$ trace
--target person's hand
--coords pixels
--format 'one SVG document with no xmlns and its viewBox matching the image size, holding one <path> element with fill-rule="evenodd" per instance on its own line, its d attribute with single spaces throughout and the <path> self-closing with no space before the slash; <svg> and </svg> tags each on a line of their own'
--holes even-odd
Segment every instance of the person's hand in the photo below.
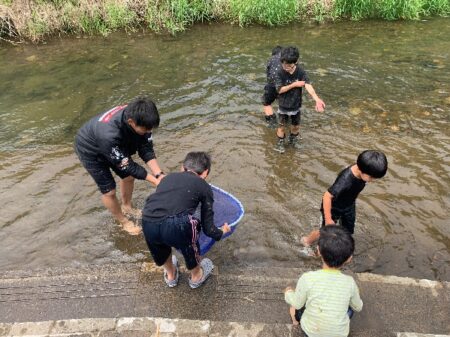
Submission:
<svg viewBox="0 0 450 337">
<path fill-rule="evenodd" d="M 295 290 L 291 287 L 289 286 L 284 289 L 284 293 L 293 291 Z"/>
<path fill-rule="evenodd" d="M 307 82 L 303 81 L 297 81 L 295 82 L 296 86 L 297 87 L 301 87 L 305 86 L 305 83 Z"/>
<path fill-rule="evenodd" d="M 163 173 L 161 173 L 156 180 L 156 186 L 158 186 L 161 181 L 166 175 Z"/>
<path fill-rule="evenodd" d="M 332 220 L 328 221 L 327 220 L 325 225 L 328 226 L 332 225 L 336 225 L 336 223 Z"/>
<path fill-rule="evenodd" d="M 325 104 L 319 97 L 316 101 L 315 108 L 317 112 L 323 112 L 325 109 Z"/>
<path fill-rule="evenodd" d="M 229 223 L 224 223 L 222 227 L 221 226 L 223 233 L 223 234 L 227 234 L 227 233 L 231 232 L 232 229 L 231 228 L 228 224 Z"/>
</svg>

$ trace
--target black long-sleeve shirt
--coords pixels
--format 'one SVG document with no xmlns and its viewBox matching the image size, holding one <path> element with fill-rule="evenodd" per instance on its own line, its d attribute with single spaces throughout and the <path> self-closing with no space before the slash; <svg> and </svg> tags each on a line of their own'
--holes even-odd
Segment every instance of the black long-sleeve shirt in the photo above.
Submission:
<svg viewBox="0 0 450 337">
<path fill-rule="evenodd" d="M 201 225 L 205 234 L 217 241 L 221 239 L 223 232 L 215 226 L 213 220 L 214 216 L 213 207 L 213 193 L 209 184 L 203 179 L 191 172 L 180 172 L 178 173 L 172 173 L 163 178 L 157 187 L 156 191 L 147 198 L 143 211 L 143 218 L 147 221 L 153 222 L 164 220 L 165 218 L 187 212 L 193 215 L 199 203 L 201 205 Z"/>
<path fill-rule="evenodd" d="M 156 158 L 153 148 L 152 134 L 148 133 L 142 136 L 136 133 L 129 125 L 126 120 L 124 113 L 125 106 L 118 106 L 94 117 L 81 127 L 76 136 L 76 143 L 77 151 L 86 159 L 106 161 L 111 166 L 121 171 L 138 179 L 145 180 L 148 172 L 143 167 L 132 160 L 131 156 L 137 152 L 144 162 Z"/>
</svg>

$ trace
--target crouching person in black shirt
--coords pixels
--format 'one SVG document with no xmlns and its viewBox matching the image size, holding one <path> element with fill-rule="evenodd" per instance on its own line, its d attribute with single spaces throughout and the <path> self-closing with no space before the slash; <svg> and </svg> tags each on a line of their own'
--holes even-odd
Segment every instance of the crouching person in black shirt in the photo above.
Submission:
<svg viewBox="0 0 450 337">
<path fill-rule="evenodd" d="M 94 117 L 83 125 L 78 132 L 75 139 L 75 151 L 84 167 L 93 178 L 102 194 L 102 202 L 130 235 L 140 235 L 141 229 L 125 216 L 129 215 L 140 219 L 141 211 L 132 207 L 132 195 L 135 179 L 146 180 L 156 186 L 164 175 L 159 166 L 153 148 L 152 130 L 159 126 L 160 119 L 158 111 L 153 101 L 144 97 L 138 97 L 127 105 L 115 107 L 99 115 Z M 111 171 L 120 177 L 120 184 L 122 207 L 116 196 L 116 184 Z M 137 152 L 139 156 L 148 166 L 153 174 L 148 173 L 145 168 L 133 161 L 132 156 Z"/>
<path fill-rule="evenodd" d="M 231 231 L 230 227 L 225 223 L 220 229 L 215 226 L 213 220 L 213 193 L 211 187 L 205 180 L 210 171 L 211 163 L 210 156 L 204 152 L 189 152 L 184 160 L 181 172 L 169 174 L 162 179 L 155 192 L 147 198 L 143 211 L 143 232 L 151 254 L 156 264 L 164 267 L 164 280 L 169 287 L 174 287 L 178 284 L 179 272 L 176 256 L 172 254 L 172 247 L 180 250 L 185 260 L 186 265 L 191 274 L 189 284 L 191 288 L 196 288 L 202 285 L 211 274 L 214 266 L 210 259 L 200 257 L 198 238 L 200 228 L 208 236 L 217 241 L 221 239 L 223 235 Z M 195 210 L 201 203 L 201 221 L 194 217 Z"/>
</svg>

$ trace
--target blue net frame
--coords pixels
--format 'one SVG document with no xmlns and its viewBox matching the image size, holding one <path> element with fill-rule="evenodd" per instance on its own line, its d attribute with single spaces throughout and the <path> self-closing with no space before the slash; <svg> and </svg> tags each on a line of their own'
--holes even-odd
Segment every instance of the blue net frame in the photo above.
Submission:
<svg viewBox="0 0 450 337">
<path fill-rule="evenodd" d="M 213 207 L 214 215 L 214 223 L 217 227 L 221 227 L 226 222 L 231 228 L 231 232 L 226 234 L 222 239 L 222 240 L 232 234 L 235 230 L 239 222 L 245 214 L 243 206 L 239 200 L 231 194 L 211 184 L 210 185 L 213 191 L 214 201 Z M 208 237 L 201 230 L 199 237 L 200 255 L 203 255 L 211 249 L 215 242 L 215 240 Z M 200 219 L 200 210 L 198 209 L 194 215 Z"/>
</svg>

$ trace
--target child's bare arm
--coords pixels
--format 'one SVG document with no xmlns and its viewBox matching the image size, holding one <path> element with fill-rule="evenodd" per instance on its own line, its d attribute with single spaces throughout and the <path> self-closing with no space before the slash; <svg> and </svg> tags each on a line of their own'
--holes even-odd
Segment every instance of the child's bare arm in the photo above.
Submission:
<svg viewBox="0 0 450 337">
<path fill-rule="evenodd" d="M 305 86 L 305 81 L 296 81 L 288 85 L 280 87 L 279 91 L 277 92 L 280 94 L 282 94 L 294 88 Z"/>
<path fill-rule="evenodd" d="M 353 291 L 353 293 L 350 299 L 350 303 L 349 303 L 351 308 L 356 311 L 359 312 L 362 310 L 363 304 L 363 303 L 360 297 L 359 292 L 358 285 L 357 287 L 356 282 L 354 282 Z"/>
<path fill-rule="evenodd" d="M 316 103 L 315 107 L 316 111 L 321 112 L 323 112 L 325 108 L 325 103 L 319 98 L 311 84 L 305 83 L 305 88 L 306 90 L 315 101 Z"/>
<path fill-rule="evenodd" d="M 306 301 L 306 288 L 305 281 L 304 277 L 300 277 L 299 281 L 297 283 L 295 290 L 290 287 L 287 287 L 284 292 L 285 296 L 285 301 L 289 304 L 297 309 L 301 308 L 305 305 Z"/>
<path fill-rule="evenodd" d="M 326 191 L 323 196 L 323 206 L 325 222 L 325 225 L 334 225 L 335 223 L 332 218 L 331 214 L 332 202 L 333 196 L 330 192 Z"/>
</svg>

